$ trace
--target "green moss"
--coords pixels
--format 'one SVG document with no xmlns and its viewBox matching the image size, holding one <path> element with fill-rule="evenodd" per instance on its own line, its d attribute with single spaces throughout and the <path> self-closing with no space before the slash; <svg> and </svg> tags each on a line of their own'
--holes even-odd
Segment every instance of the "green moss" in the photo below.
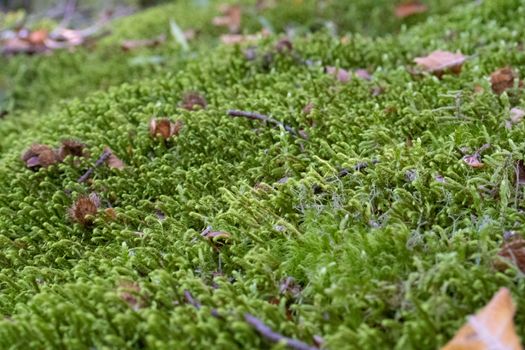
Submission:
<svg viewBox="0 0 525 350">
<path fill-rule="evenodd" d="M 417 349 L 439 347 L 502 286 L 509 287 L 518 302 L 525 288 L 520 271 L 495 272 L 492 264 L 505 230 L 522 231 L 524 190 L 514 187 L 514 161 L 523 158 L 525 129 L 519 124 L 509 130 L 504 127 L 510 107 L 524 105 L 522 94 L 495 96 L 490 90 L 488 75 L 505 64 L 521 69 L 525 55 L 517 49 L 524 34 L 525 7 L 517 0 L 501 0 L 455 7 L 454 11 L 393 35 L 374 39 L 354 33 L 345 44 L 325 31 L 294 39 L 296 55 L 274 54 L 270 63 L 262 58 L 279 39 L 274 36 L 259 45 L 257 60 L 247 62 L 240 47 L 219 47 L 184 63 L 179 71 L 150 73 L 150 77 L 58 106 L 16 136 L 6 136 L 10 143 L 0 158 L 0 311 L 6 318 L 0 322 L 0 348 L 22 348 L 263 348 L 269 345 L 243 321 L 243 312 L 252 312 L 282 334 L 312 343 L 313 335 L 324 336 L 327 348 L 375 349 L 380 348 Z M 64 138 L 77 138 L 87 143 L 91 156 L 32 172 L 19 160 L 20 153 L 35 141 L 56 146 Z M 470 56 L 459 76 L 412 76 L 407 70 L 413 59 L 438 48 L 462 52 Z M 78 195 L 99 192 L 104 207 L 113 206 L 118 218 L 110 222 L 100 213 L 91 229 L 71 223 L 66 212 Z M 227 117 L 226 111 L 233 108 L 265 113 L 309 134 L 308 140 L 293 138 L 288 132 L 254 121 Z M 148 123 L 152 115 L 184 120 L 185 126 L 180 136 L 166 143 L 149 137 Z M 106 144 L 128 165 L 123 171 L 99 166 L 90 185 L 75 182 L 94 163 Z M 371 82 L 355 79 L 344 86 L 322 71 L 329 65 L 353 69 L 365 67 L 374 73 Z M 459 147 L 477 148 L 487 142 L 492 147 L 483 154 L 484 169 L 471 169 L 462 162 Z M 191 112 L 178 107 L 183 93 L 192 89 L 204 94 L 209 104 L 207 109 Z M 218 251 L 199 235 L 206 226 L 229 233 L 232 239 Z M 302 288 L 300 295 L 280 295 L 280 282 L 290 275 Z M 519 303 L 516 322 L 522 337 L 525 323 L 525 303 Z M 122 294 L 131 281 L 138 283 L 134 305 Z M 338 179 L 336 173 L 366 161 L 370 166 Z M 203 306 L 198 310 L 186 302 L 183 291 L 188 289 Z M 310 100 L 316 106 L 309 116 L 301 111 Z M 384 93 L 373 97 L 371 89 L 382 85 Z M 211 317 L 211 309 L 217 309 L 222 318 Z M 483 86 L 485 92 L 475 93 L 475 85 Z M 214 276 L 221 267 L 224 276 Z"/>
</svg>

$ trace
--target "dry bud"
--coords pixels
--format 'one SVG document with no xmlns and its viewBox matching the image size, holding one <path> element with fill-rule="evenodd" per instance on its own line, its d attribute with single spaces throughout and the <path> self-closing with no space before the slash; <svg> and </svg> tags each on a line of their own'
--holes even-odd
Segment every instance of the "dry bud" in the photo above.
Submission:
<svg viewBox="0 0 525 350">
<path fill-rule="evenodd" d="M 85 144 L 79 141 L 75 140 L 64 140 L 58 150 L 58 156 L 61 162 L 62 161 L 69 155 L 77 157 L 82 157 L 87 155 L 87 152 L 84 150 L 86 146 Z"/>
<path fill-rule="evenodd" d="M 92 193 L 88 196 L 80 196 L 69 210 L 69 215 L 72 220 L 75 221 L 84 226 L 90 226 L 93 222 L 93 218 L 97 213 L 98 209 L 100 206 L 100 199 L 96 193 Z"/>
<path fill-rule="evenodd" d="M 150 121 L 149 127 L 151 136 L 156 137 L 160 137 L 164 139 L 167 139 L 173 136 L 178 136 L 183 126 L 183 123 L 180 119 L 175 122 L 171 122 L 168 118 L 155 119 L 155 118 Z"/>
<path fill-rule="evenodd" d="M 202 109 L 206 108 L 207 104 L 205 97 L 200 94 L 196 92 L 188 92 L 183 96 L 181 104 L 181 107 L 187 110 L 191 111 L 196 109 L 197 108 L 202 108 Z"/>
</svg>

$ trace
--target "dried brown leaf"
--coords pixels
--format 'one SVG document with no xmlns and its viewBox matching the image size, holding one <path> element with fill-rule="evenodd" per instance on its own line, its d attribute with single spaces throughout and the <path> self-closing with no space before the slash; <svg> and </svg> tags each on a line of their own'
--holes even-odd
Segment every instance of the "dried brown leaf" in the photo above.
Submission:
<svg viewBox="0 0 525 350">
<path fill-rule="evenodd" d="M 518 77 L 513 70 L 509 67 L 505 67 L 497 70 L 492 73 L 490 77 L 491 85 L 493 92 L 499 95 L 503 93 L 506 90 L 514 87 L 514 82 Z"/>
<path fill-rule="evenodd" d="M 511 237 L 508 241 L 503 244 L 498 254 L 498 259 L 494 261 L 494 266 L 497 270 L 501 271 L 505 271 L 509 266 L 514 265 L 525 274 L 525 241 L 520 235 L 516 235 Z"/>
<path fill-rule="evenodd" d="M 405 18 L 413 15 L 418 14 L 424 13 L 428 11 L 428 7 L 424 4 L 418 1 L 412 1 L 408 2 L 402 3 L 396 6 L 394 12 L 396 17 L 399 18 Z"/>
<path fill-rule="evenodd" d="M 516 333 L 513 319 L 516 308 L 512 300 L 509 290 L 505 288 L 501 288 L 494 296 L 487 305 L 474 316 L 469 317 L 468 321 L 456 334 L 453 339 L 442 348 L 442 350 L 484 350 L 497 349 L 520 350 L 522 349 L 519 338 Z"/>
<path fill-rule="evenodd" d="M 125 164 L 122 160 L 118 158 L 112 150 L 106 147 L 105 151 L 110 153 L 105 162 L 109 168 L 122 170 L 123 169 L 124 169 L 126 165 Z"/>
<path fill-rule="evenodd" d="M 74 140 L 64 140 L 58 150 L 58 156 L 61 162 L 68 156 L 71 155 L 71 156 L 80 157 L 87 156 L 87 152 L 85 150 L 86 145 L 80 141 Z"/>
<path fill-rule="evenodd" d="M 24 153 L 21 158 L 25 163 L 28 168 L 35 170 L 41 167 L 45 168 L 58 162 L 59 158 L 56 152 L 50 147 L 46 145 L 38 144 L 34 144 L 26 151 Z"/>
<path fill-rule="evenodd" d="M 221 7 L 221 12 L 222 16 L 215 17 L 212 21 L 213 25 L 227 27 L 230 33 L 239 33 L 241 26 L 242 10 L 239 5 L 226 5 Z"/>
<path fill-rule="evenodd" d="M 455 74 L 460 74 L 462 66 L 466 59 L 466 57 L 459 53 L 454 53 L 446 51 L 437 50 L 424 57 L 418 57 L 414 59 L 415 63 L 426 71 L 433 74 L 437 76 L 441 76 L 445 72 L 449 71 Z"/>
</svg>

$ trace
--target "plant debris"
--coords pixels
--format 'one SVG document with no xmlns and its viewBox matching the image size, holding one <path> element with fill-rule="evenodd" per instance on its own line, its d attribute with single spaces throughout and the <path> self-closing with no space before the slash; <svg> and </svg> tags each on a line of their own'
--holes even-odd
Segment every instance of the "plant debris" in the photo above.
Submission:
<svg viewBox="0 0 525 350">
<path fill-rule="evenodd" d="M 498 259 L 494 261 L 494 266 L 497 270 L 501 271 L 505 271 L 509 266 L 513 265 L 517 267 L 521 272 L 525 273 L 525 240 L 521 236 L 516 234 L 512 236 L 505 242 L 503 244 L 498 254 Z"/>
<path fill-rule="evenodd" d="M 244 316 L 245 321 L 255 329 L 259 333 L 266 339 L 272 342 L 277 343 L 282 342 L 288 347 L 292 349 L 299 350 L 319 350 L 315 347 L 307 344 L 299 340 L 294 339 L 286 337 L 276 332 L 275 332 L 262 321 L 254 316 L 248 313 L 247 312 Z"/>
<path fill-rule="evenodd" d="M 451 341 L 442 348 L 442 350 L 458 350 L 462 349 L 479 350 L 500 349 L 517 350 L 522 349 L 519 338 L 516 333 L 513 319 L 516 309 L 511 297 L 509 290 L 505 288 L 501 288 L 494 296 L 489 303 L 474 316 L 470 316 L 467 323 L 459 330 Z"/>
<path fill-rule="evenodd" d="M 212 23 L 216 26 L 227 27 L 230 33 L 238 33 L 241 28 L 242 8 L 238 5 L 224 5 L 220 7 L 221 16 L 214 17 Z"/>
<path fill-rule="evenodd" d="M 243 117 L 254 120 L 257 120 L 273 124 L 281 127 L 294 136 L 298 137 L 305 138 L 305 133 L 299 133 L 293 128 L 279 121 L 269 117 L 265 115 L 254 112 L 249 112 L 237 110 L 229 110 L 228 115 L 232 117 Z"/>
<path fill-rule="evenodd" d="M 207 102 L 204 96 L 203 96 L 197 92 L 193 91 L 192 91 L 185 93 L 182 99 L 181 106 L 183 108 L 187 110 L 193 111 L 193 110 L 201 108 L 201 109 L 205 109 L 207 105 Z"/>
<path fill-rule="evenodd" d="M 418 14 L 420 14 L 424 13 L 428 11 L 428 6 L 418 1 L 407 1 L 396 6 L 394 12 L 395 16 L 402 19 L 408 17 Z"/>
<path fill-rule="evenodd" d="M 518 75 L 514 72 L 512 68 L 508 67 L 504 67 L 497 70 L 492 73 L 490 77 L 491 87 L 493 92 L 500 95 L 505 91 L 514 87 L 514 80 L 518 79 Z M 519 86 L 521 86 L 523 82 L 518 82 Z"/>
<path fill-rule="evenodd" d="M 338 81 L 342 83 L 346 83 L 350 81 L 351 77 L 351 74 L 346 70 L 341 68 L 330 66 L 325 67 L 325 69 L 326 73 L 334 76 Z"/>
<path fill-rule="evenodd" d="M 97 213 L 100 206 L 100 198 L 96 193 L 92 193 L 88 196 L 84 195 L 79 197 L 74 203 L 72 207 L 68 211 L 70 218 L 74 221 L 84 226 L 88 226 L 93 223 L 94 217 Z"/>
<path fill-rule="evenodd" d="M 139 48 L 149 48 L 158 46 L 162 44 L 166 41 L 166 36 L 164 35 L 160 35 L 160 36 L 153 38 L 149 39 L 135 40 L 126 40 L 121 43 L 121 49 L 124 51 L 130 51 Z"/>
<path fill-rule="evenodd" d="M 117 169 L 121 170 L 125 168 L 125 163 L 119 158 L 118 158 L 110 148 L 106 147 L 104 151 L 109 152 L 109 155 L 105 161 L 108 167 L 113 169 Z"/>
<path fill-rule="evenodd" d="M 57 163 L 59 159 L 57 152 L 50 147 L 46 145 L 40 144 L 34 144 L 22 155 L 22 159 L 26 165 L 29 169 L 36 170 L 40 168 L 44 168 Z"/>
<path fill-rule="evenodd" d="M 78 183 L 82 183 L 88 180 L 89 178 L 93 173 L 95 169 L 105 163 L 110 156 L 112 155 L 112 151 L 110 149 L 106 148 L 101 155 L 97 160 L 94 166 L 88 169 L 77 181 Z"/>
<path fill-rule="evenodd" d="M 414 59 L 415 63 L 427 72 L 431 73 L 439 77 L 441 77 L 444 73 L 449 71 L 455 74 L 460 74 L 462 66 L 465 61 L 466 61 L 466 57 L 460 53 L 454 53 L 446 51 L 437 50 L 424 57 L 418 57 Z"/>
<path fill-rule="evenodd" d="M 146 302 L 145 298 L 141 294 L 141 288 L 137 282 L 122 282 L 119 287 L 120 292 L 119 295 L 122 300 L 131 308 L 136 311 L 146 306 Z"/>
<path fill-rule="evenodd" d="M 58 150 L 58 158 L 62 161 L 68 156 L 80 157 L 84 157 L 89 156 L 89 152 L 85 151 L 86 145 L 80 141 L 74 140 L 64 140 Z"/>
<path fill-rule="evenodd" d="M 167 118 L 161 118 L 159 119 L 155 118 L 150 120 L 149 127 L 151 137 L 159 137 L 163 139 L 167 139 L 171 137 L 179 135 L 183 127 L 183 123 L 180 119 L 174 122 Z"/>
</svg>

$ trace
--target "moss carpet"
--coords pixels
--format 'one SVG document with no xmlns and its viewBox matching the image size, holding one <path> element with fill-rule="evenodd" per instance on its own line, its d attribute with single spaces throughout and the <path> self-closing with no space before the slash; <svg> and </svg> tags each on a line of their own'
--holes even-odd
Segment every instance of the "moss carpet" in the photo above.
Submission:
<svg viewBox="0 0 525 350">
<path fill-rule="evenodd" d="M 292 38 L 293 50 L 276 49 L 286 25 L 301 15 L 311 21 L 312 2 L 286 17 L 285 1 L 266 16 L 277 33 L 256 43 L 247 59 L 246 46 L 217 45 L 217 30 L 209 25 L 217 7 L 193 13 L 195 21 L 175 10 L 189 5 L 183 2 L 153 9 L 115 24 L 115 31 L 93 51 L 59 52 L 50 57 L 14 57 L 0 68 L 10 80 L 21 66 L 35 73 L 29 85 L 17 85 L 16 109 L 0 122 L 0 335 L 1 349 L 193 349 L 198 348 L 231 349 L 287 348 L 261 337 L 244 319 L 249 312 L 279 333 L 312 345 L 321 338 L 325 349 L 433 349 L 446 343 L 470 315 L 483 306 L 500 287 L 510 288 L 518 307 L 515 320 L 519 334 L 525 336 L 524 274 L 513 264 L 503 272 L 493 267 L 505 235 L 523 233 L 525 192 L 515 178 L 516 164 L 525 157 L 525 127 L 519 123 L 508 127 L 511 107 L 525 107 L 523 92 L 517 86 L 499 95 L 491 91 L 490 73 L 507 66 L 524 76 L 525 3 L 517 0 L 490 0 L 445 6 L 405 27 L 398 20 L 368 29 L 362 13 L 345 7 L 346 1 L 334 1 L 325 18 L 343 10 L 338 35 L 325 28 L 307 29 Z M 133 55 L 163 56 L 164 65 L 129 66 L 129 57 L 117 50 L 119 40 L 163 32 L 170 17 L 182 27 L 201 26 L 205 37 L 188 53 L 175 46 L 148 49 Z M 86 143 L 84 156 L 70 156 L 47 167 L 29 170 L 19 156 L 34 143 L 57 148 L 68 138 Z M 413 59 L 436 50 L 458 51 L 468 56 L 460 75 L 415 73 Z M 165 139 L 150 135 L 150 119 L 166 117 L 183 124 L 178 135 Z M 87 181 L 78 181 L 108 146 L 126 167 L 97 166 Z M 79 200 L 95 193 L 99 202 L 84 221 L 72 218 L 71 210 Z M 325 71 L 328 66 L 349 70 L 368 69 L 371 80 L 354 77 L 344 84 Z M 258 112 L 282 122 L 296 133 L 254 119 L 228 116 L 228 110 Z M 180 105 L 190 91 L 206 97 L 207 107 L 188 110 Z M 470 167 L 462 158 L 483 147 L 482 168 Z M 247 21 L 246 30 L 259 30 L 256 14 Z M 85 66 L 76 76 L 69 73 Z"/>
</svg>

